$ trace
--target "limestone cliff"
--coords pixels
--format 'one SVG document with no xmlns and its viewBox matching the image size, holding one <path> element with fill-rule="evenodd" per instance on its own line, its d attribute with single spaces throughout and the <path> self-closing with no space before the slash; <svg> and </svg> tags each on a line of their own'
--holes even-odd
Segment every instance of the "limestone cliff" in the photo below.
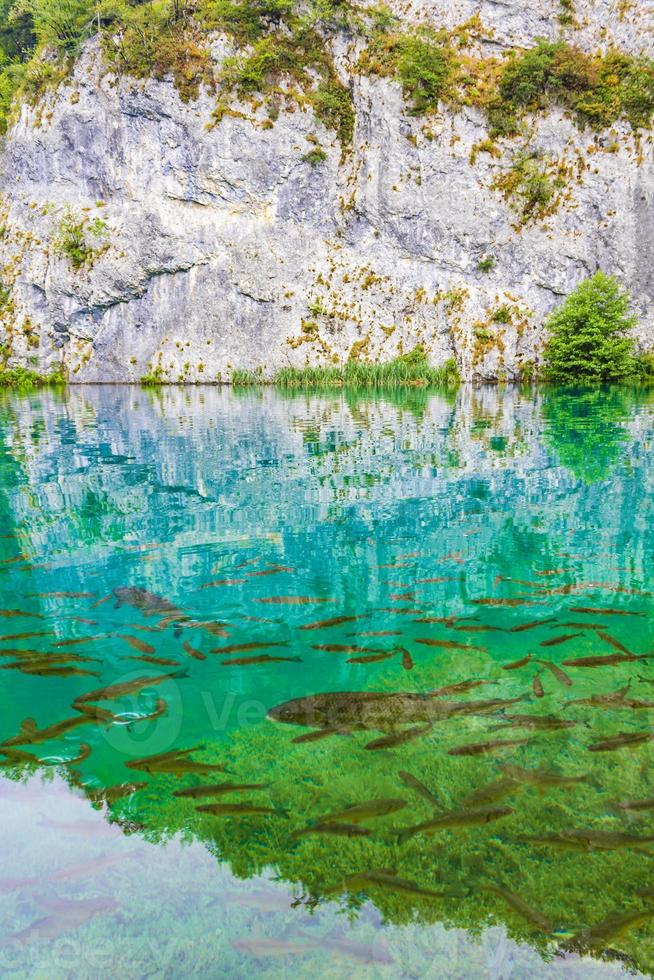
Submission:
<svg viewBox="0 0 654 980">
<path fill-rule="evenodd" d="M 71 381 L 134 381 L 153 371 L 168 381 L 228 381 L 234 369 L 262 369 L 267 377 L 281 366 L 328 363 L 349 358 L 389 359 L 421 342 L 435 365 L 454 356 L 465 379 L 513 379 L 539 355 L 544 317 L 578 282 L 600 268 L 617 275 L 633 296 L 641 347 L 654 346 L 654 155 L 651 129 L 634 132 L 625 120 L 603 129 L 584 128 L 560 108 L 528 117 L 518 136 L 497 138 L 488 150 L 488 117 L 476 106 L 443 106 L 430 115 L 413 115 L 396 80 L 360 72 L 361 39 L 337 35 L 329 40 L 338 76 L 351 94 L 355 117 L 353 140 L 347 148 L 292 91 L 278 93 L 274 119 L 262 99 L 230 100 L 229 111 L 216 116 L 217 93 L 202 86 L 197 97 L 183 102 L 172 80 L 136 79 L 110 73 L 95 40 L 88 41 L 69 76 L 34 105 L 23 105 L 0 150 L 0 267 L 9 298 L 0 317 L 7 362 L 49 370 L 62 363 Z M 481 54 L 532 45 L 536 36 L 555 38 L 560 34 L 560 0 L 415 1 L 401 10 L 403 20 L 425 18 L 450 30 L 476 13 L 483 29 L 471 43 Z M 589 52 L 615 45 L 636 55 L 653 51 L 651 7 L 602 0 L 576 0 L 574 44 Z M 527 152 L 556 174 L 556 195 L 542 214 L 526 215 L 505 179 Z M 77 267 L 55 244 L 65 218 L 83 223 L 90 253 Z M 232 48 L 225 36 L 211 36 L 211 59 L 217 67 Z"/>
</svg>

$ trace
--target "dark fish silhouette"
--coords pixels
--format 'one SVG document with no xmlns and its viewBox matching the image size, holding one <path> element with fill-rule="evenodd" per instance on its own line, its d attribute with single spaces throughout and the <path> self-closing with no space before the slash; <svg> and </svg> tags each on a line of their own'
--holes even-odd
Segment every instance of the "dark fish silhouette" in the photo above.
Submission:
<svg viewBox="0 0 654 980">
<path fill-rule="evenodd" d="M 181 615 L 182 611 L 164 598 L 139 587 L 120 587 L 113 590 L 113 594 L 116 600 L 115 607 L 119 608 L 123 605 L 128 605 L 141 611 L 144 616 L 148 616 L 169 614 L 172 616 Z"/>
</svg>

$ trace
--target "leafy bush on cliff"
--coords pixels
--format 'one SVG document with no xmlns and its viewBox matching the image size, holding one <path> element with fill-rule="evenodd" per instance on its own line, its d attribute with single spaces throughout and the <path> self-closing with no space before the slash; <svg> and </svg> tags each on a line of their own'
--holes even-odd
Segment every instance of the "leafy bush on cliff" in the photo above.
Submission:
<svg viewBox="0 0 654 980">
<path fill-rule="evenodd" d="M 545 324 L 549 337 L 545 351 L 545 376 L 548 380 L 563 383 L 618 381 L 634 376 L 638 367 L 634 355 L 634 340 L 628 335 L 637 320 L 628 313 L 630 301 L 628 294 L 622 290 L 614 277 L 597 272 L 594 276 L 582 282 L 551 315 Z"/>
<path fill-rule="evenodd" d="M 590 55 L 560 41 L 555 43 L 539 40 L 535 47 L 511 59 L 502 72 L 499 83 L 499 96 L 505 112 L 518 109 L 545 110 L 554 105 L 559 105 L 575 113 L 580 122 L 602 127 L 610 125 L 620 118 L 626 118 L 634 128 L 648 125 L 654 113 L 654 62 L 650 59 L 634 57 L 612 49 L 603 56 Z M 496 104 L 492 110 L 500 112 Z"/>
</svg>

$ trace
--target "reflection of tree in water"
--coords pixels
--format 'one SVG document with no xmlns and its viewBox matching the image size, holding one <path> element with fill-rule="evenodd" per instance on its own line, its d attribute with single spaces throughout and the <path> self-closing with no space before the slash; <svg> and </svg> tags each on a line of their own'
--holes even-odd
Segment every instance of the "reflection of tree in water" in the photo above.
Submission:
<svg viewBox="0 0 654 980">
<path fill-rule="evenodd" d="M 546 444 L 552 448 L 560 464 L 567 468 L 574 476 L 586 483 L 593 483 L 607 478 L 619 458 L 622 447 L 627 438 L 625 424 L 628 420 L 636 398 L 636 391 L 623 388 L 604 388 L 597 387 L 590 389 L 557 388 L 546 389 L 543 398 L 543 416 L 546 424 L 544 437 Z"/>
<path fill-rule="evenodd" d="M 249 878 L 273 867 L 281 879 L 297 883 L 309 907 L 338 899 L 354 915 L 367 899 L 374 902 L 387 924 L 442 923 L 478 932 L 491 923 L 504 923 L 512 937 L 546 953 L 557 945 L 625 958 L 647 970 L 654 961 L 651 900 L 637 893 L 650 888 L 651 866 L 643 850 L 633 845 L 569 849 L 548 846 L 537 841 L 569 830 L 647 836 L 645 823 L 620 817 L 607 801 L 651 796 L 654 790 L 646 773 L 653 757 L 650 746 L 618 754 L 588 754 L 587 742 L 623 725 L 619 712 L 576 708 L 573 715 L 582 723 L 578 729 L 542 734 L 507 754 L 464 758 L 448 755 L 449 747 L 490 738 L 499 716 L 457 718 L 438 724 L 423 738 L 389 751 L 365 751 L 370 730 L 297 745 L 290 742 L 303 728 L 268 722 L 240 731 L 227 744 L 208 746 L 194 757 L 224 764 L 227 776 L 212 779 L 154 774 L 147 789 L 114 805 L 113 814 L 143 826 L 150 840 L 164 840 L 178 831 L 201 840 L 240 877 Z M 399 831 L 439 816 L 434 804 L 408 786 L 400 773 L 407 772 L 423 782 L 436 797 L 443 812 L 479 806 L 507 809 L 502 818 L 402 837 Z M 376 798 L 406 801 L 402 809 L 359 821 L 366 835 L 305 831 L 347 806 Z M 173 796 L 181 787 L 221 781 L 262 785 L 260 789 L 217 796 L 215 801 L 245 806 L 242 814 L 210 816 L 195 809 L 206 801 Z M 566 787 L 521 783 L 505 786 L 501 763 L 589 778 Z M 501 683 L 503 696 L 524 691 L 525 678 L 513 677 Z M 466 671 L 481 676 L 483 659 L 467 656 Z M 471 801 L 470 794 L 490 785 L 487 795 Z M 500 738 L 516 738 L 525 731 L 500 731 Z M 393 888 L 393 875 L 402 879 L 409 888 Z M 258 815 L 246 812 L 253 805 L 271 810 Z M 632 924 L 621 916 L 641 914 Z M 485 689 L 496 696 L 500 686 Z"/>
</svg>

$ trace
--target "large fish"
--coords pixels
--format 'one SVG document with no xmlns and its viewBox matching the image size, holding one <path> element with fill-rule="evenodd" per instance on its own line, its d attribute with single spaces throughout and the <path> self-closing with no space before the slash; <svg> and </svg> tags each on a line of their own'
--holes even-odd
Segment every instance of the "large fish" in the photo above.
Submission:
<svg viewBox="0 0 654 980">
<path fill-rule="evenodd" d="M 143 588 L 130 586 L 115 588 L 113 594 L 116 600 L 115 607 L 119 608 L 123 605 L 128 605 L 141 611 L 144 616 L 165 615 L 175 616 L 183 612 L 166 599 Z"/>
<path fill-rule="evenodd" d="M 312 728 L 346 731 L 375 730 L 393 733 L 403 726 L 438 721 L 460 714 L 480 714 L 499 709 L 522 699 L 522 696 L 513 699 L 470 702 L 453 701 L 436 699 L 434 695 L 414 693 L 360 692 L 328 692 L 292 699 L 270 709 L 268 716 L 269 720 Z"/>
</svg>

